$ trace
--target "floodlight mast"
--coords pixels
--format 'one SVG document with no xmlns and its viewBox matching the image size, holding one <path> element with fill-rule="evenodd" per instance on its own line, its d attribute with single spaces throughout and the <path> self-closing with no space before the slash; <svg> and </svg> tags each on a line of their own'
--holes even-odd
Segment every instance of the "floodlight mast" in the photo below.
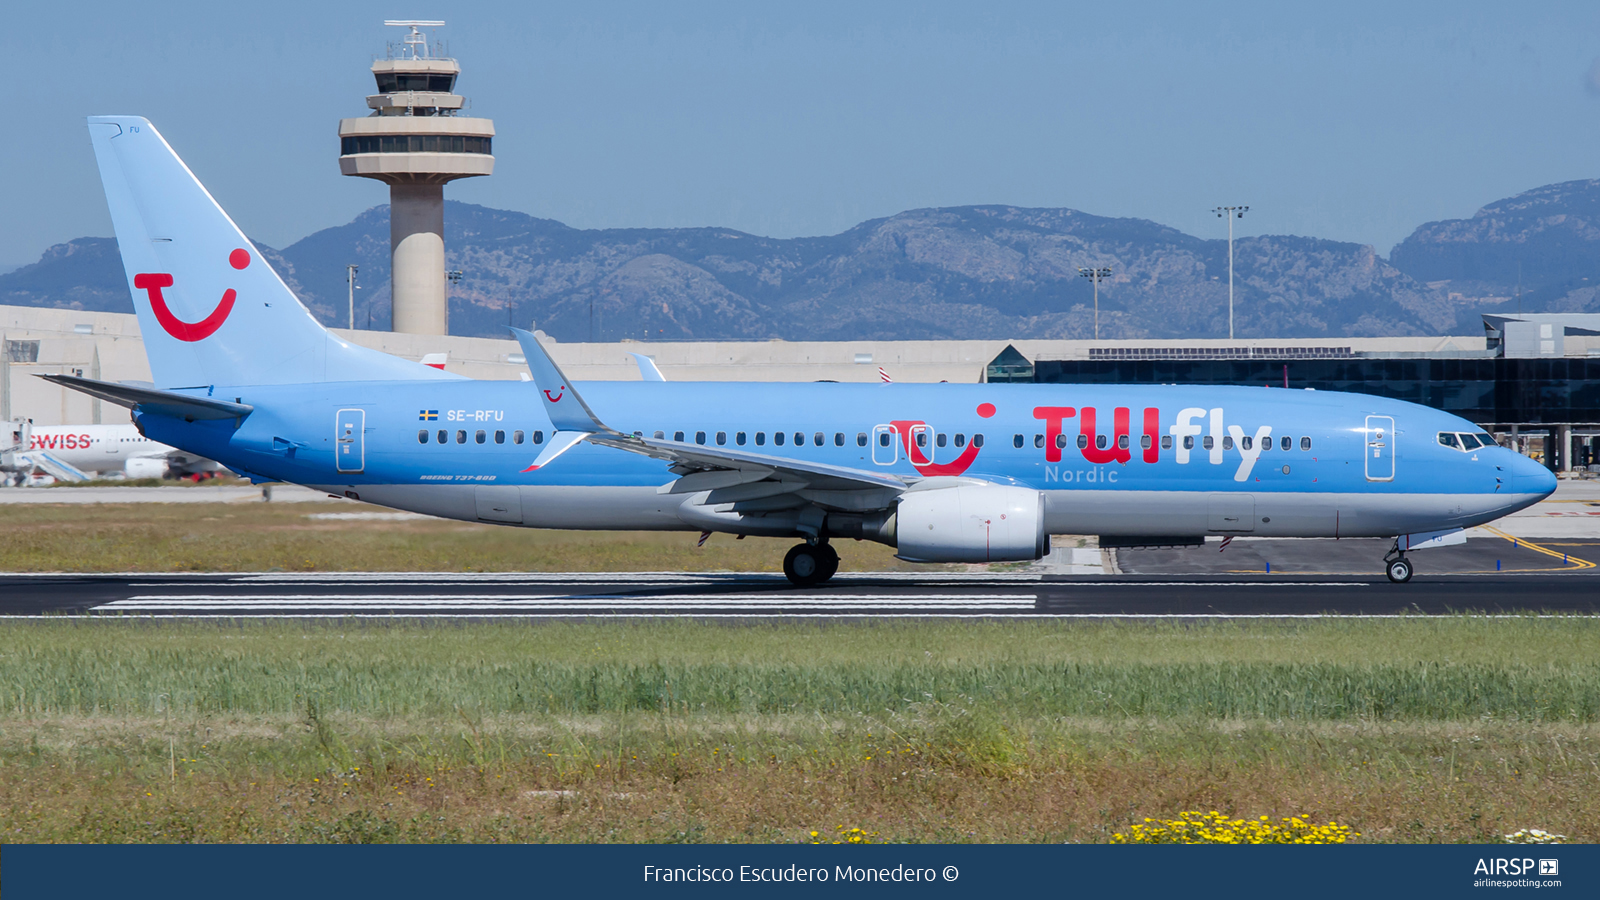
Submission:
<svg viewBox="0 0 1600 900">
<path fill-rule="evenodd" d="M 1112 271 L 1109 267 L 1093 268 L 1087 268 L 1079 267 L 1078 272 L 1081 277 L 1091 278 L 1094 286 L 1094 339 L 1099 340 L 1098 290 L 1099 281 L 1111 275 Z"/>
<path fill-rule="evenodd" d="M 1233 250 L 1233 218 L 1241 218 L 1245 212 L 1249 211 L 1250 206 L 1222 206 L 1214 209 L 1217 216 L 1227 218 L 1229 227 L 1228 240 L 1229 301 L 1229 340 L 1234 339 L 1234 287 L 1233 264 L 1234 257 Z"/>
</svg>

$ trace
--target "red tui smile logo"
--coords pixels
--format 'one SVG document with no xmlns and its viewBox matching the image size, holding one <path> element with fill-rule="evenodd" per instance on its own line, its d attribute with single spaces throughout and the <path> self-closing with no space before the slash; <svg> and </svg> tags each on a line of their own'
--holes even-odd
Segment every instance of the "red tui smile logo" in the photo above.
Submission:
<svg viewBox="0 0 1600 900">
<path fill-rule="evenodd" d="M 553 403 L 560 401 L 564 395 L 564 384 L 558 388 L 557 392 L 553 397 L 550 391 L 546 390 L 541 392 Z"/>
<path fill-rule="evenodd" d="M 166 332 L 173 337 L 186 342 L 200 341 L 214 334 L 227 319 L 237 298 L 236 291 L 230 288 L 225 291 L 216 308 L 207 316 L 200 321 L 191 323 L 180 320 L 170 311 L 162 294 L 162 289 L 174 285 L 173 275 L 166 273 L 141 273 L 134 276 L 134 288 L 147 292 L 155 317 Z M 232 251 L 229 257 L 229 263 L 235 270 L 243 270 L 251 263 L 251 256 L 246 250 L 240 248 Z"/>
</svg>

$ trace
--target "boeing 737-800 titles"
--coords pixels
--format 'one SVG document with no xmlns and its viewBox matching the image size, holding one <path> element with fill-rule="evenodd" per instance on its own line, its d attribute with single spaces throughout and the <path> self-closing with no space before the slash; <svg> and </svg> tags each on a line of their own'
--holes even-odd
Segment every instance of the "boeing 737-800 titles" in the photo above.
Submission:
<svg viewBox="0 0 1600 900">
<path fill-rule="evenodd" d="M 1530 459 L 1498 446 L 1470 422 L 1424 406 L 1364 395 L 1249 387 L 957 384 L 570 383 L 534 335 L 518 330 L 532 382 L 475 381 L 347 343 L 316 322 L 147 120 L 135 117 L 95 117 L 89 127 L 156 387 L 133 387 L 68 376 L 44 376 L 128 408 L 147 437 L 211 458 L 258 480 L 282 480 L 398 509 L 452 518 L 540 528 L 701 531 L 797 539 L 784 570 L 798 585 L 826 581 L 839 566 L 834 541 L 850 538 L 885 542 L 907 561 L 976 563 L 1041 558 L 1052 534 L 1090 534 L 1150 543 L 1190 541 L 1208 535 L 1395 538 L 1385 566 L 1395 582 L 1411 578 L 1409 550 L 1464 541 L 1463 530 L 1533 504 L 1554 491 L 1553 474 Z"/>
</svg>

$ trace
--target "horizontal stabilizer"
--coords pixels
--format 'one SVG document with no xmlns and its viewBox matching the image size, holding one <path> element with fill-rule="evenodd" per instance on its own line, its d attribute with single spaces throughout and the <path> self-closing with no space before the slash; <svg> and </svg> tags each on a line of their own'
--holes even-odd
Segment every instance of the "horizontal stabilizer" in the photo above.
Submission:
<svg viewBox="0 0 1600 900">
<path fill-rule="evenodd" d="M 245 417 L 253 413 L 253 406 L 206 397 L 196 397 L 171 391 L 103 381 L 67 375 L 41 374 L 40 378 L 130 409 L 191 420 L 213 420 Z"/>
</svg>

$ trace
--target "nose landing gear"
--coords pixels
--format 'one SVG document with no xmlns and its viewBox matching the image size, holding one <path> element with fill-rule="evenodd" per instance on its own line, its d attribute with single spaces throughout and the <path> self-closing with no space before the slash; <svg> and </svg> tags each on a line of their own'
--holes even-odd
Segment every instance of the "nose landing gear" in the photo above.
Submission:
<svg viewBox="0 0 1600 900">
<path fill-rule="evenodd" d="M 783 568 L 785 576 L 796 586 L 805 587 L 826 582 L 837 572 L 840 560 L 836 551 L 827 543 L 812 544 L 799 544 L 789 550 L 784 559 Z"/>
<path fill-rule="evenodd" d="M 1402 584 L 1410 581 L 1415 571 L 1411 563 L 1399 549 L 1399 543 L 1398 538 L 1394 546 L 1385 558 L 1385 571 L 1388 578 L 1392 583 Z"/>
</svg>

